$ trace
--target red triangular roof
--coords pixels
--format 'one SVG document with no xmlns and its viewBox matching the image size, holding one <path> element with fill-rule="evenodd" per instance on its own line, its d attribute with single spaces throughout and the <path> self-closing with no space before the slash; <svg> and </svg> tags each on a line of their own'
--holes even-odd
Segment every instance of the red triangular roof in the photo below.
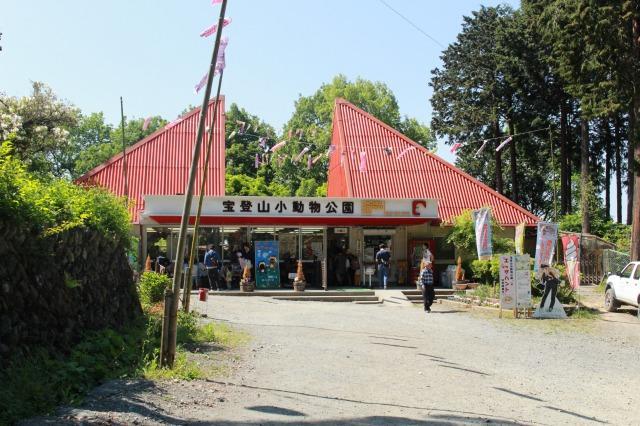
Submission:
<svg viewBox="0 0 640 426">
<path fill-rule="evenodd" d="M 173 195 L 185 193 L 199 119 L 200 108 L 196 108 L 128 148 L 126 152 L 130 208 L 134 223 L 138 223 L 139 212 L 144 209 L 143 200 L 144 195 Z M 205 196 L 224 196 L 225 180 L 224 159 L 225 155 L 224 132 L 225 127 L 224 96 L 219 101 L 211 154 L 205 187 Z M 106 162 L 98 166 L 76 180 L 78 183 L 105 187 L 118 196 L 124 195 L 123 156 L 119 153 Z M 205 150 L 203 146 L 201 153 L 195 191 L 198 195 L 204 167 Z M 215 101 L 213 99 L 208 106 L 206 122 L 207 127 L 211 125 Z"/>
<path fill-rule="evenodd" d="M 330 159 L 327 196 L 334 197 L 376 198 L 430 198 L 439 200 L 439 214 L 442 221 L 446 223 L 466 209 L 474 209 L 490 205 L 497 222 L 504 226 L 513 226 L 523 222 L 530 226 L 540 221 L 536 216 L 471 176 L 435 155 L 378 119 L 342 99 L 336 99 L 334 111 L 332 143 L 335 147 Z M 362 151 L 366 152 L 366 171 L 360 172 L 360 155 Z"/>
</svg>

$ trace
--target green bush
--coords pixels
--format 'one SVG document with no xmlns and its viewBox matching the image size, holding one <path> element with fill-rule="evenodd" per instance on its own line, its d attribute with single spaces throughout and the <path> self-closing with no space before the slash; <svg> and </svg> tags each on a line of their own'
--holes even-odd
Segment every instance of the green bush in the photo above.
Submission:
<svg viewBox="0 0 640 426">
<path fill-rule="evenodd" d="M 171 281 L 169 277 L 165 275 L 150 271 L 142 273 L 139 285 L 139 291 L 140 301 L 143 306 L 149 306 L 164 301 L 164 293 L 166 289 L 171 287 Z"/>
<path fill-rule="evenodd" d="M 489 260 L 473 260 L 470 265 L 472 274 L 474 280 L 482 284 L 491 285 L 495 283 L 499 283 L 499 256 L 494 256 Z"/>
<path fill-rule="evenodd" d="M 101 188 L 84 188 L 61 179 L 42 180 L 27 172 L 23 163 L 12 156 L 13 149 L 11 142 L 3 142 L 0 146 L 0 216 L 11 218 L 13 223 L 33 227 L 41 231 L 43 235 L 53 235 L 74 228 L 84 226 L 114 237 L 125 246 L 129 246 L 130 230 L 130 218 L 123 199 L 118 198 Z"/>
</svg>

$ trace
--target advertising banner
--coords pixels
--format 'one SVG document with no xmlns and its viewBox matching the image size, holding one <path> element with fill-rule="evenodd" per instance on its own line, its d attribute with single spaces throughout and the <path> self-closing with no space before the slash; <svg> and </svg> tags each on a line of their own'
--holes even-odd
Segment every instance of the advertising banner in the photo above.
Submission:
<svg viewBox="0 0 640 426">
<path fill-rule="evenodd" d="M 534 270 L 538 271 L 541 265 L 550 265 L 553 263 L 553 259 L 555 252 L 556 244 L 558 237 L 558 226 L 556 223 L 544 222 L 538 222 L 537 227 L 536 254 L 534 265 Z"/>
<path fill-rule="evenodd" d="M 580 258 L 579 260 L 580 252 L 580 237 L 577 235 L 562 235 L 562 240 L 564 248 L 564 256 L 566 269 L 566 273 L 571 287 L 574 290 L 580 287 Z"/>
<path fill-rule="evenodd" d="M 279 248 L 278 241 L 269 240 L 271 241 L 255 241 L 255 264 L 256 288 L 279 288 L 280 284 L 279 257 Z"/>
<path fill-rule="evenodd" d="M 473 212 L 473 217 L 475 225 L 475 232 L 478 257 L 479 260 L 489 260 L 492 255 L 492 240 L 491 217 L 491 210 L 488 208 L 483 208 Z"/>
<path fill-rule="evenodd" d="M 524 243 L 525 227 L 525 223 L 521 223 L 515 227 L 515 252 L 520 255 L 524 253 Z"/>
<path fill-rule="evenodd" d="M 528 255 L 505 255 L 500 257 L 500 284 L 501 288 L 500 295 L 500 307 L 503 309 L 526 308 L 530 307 L 532 301 L 531 296 L 530 269 L 529 265 L 530 259 Z"/>
</svg>

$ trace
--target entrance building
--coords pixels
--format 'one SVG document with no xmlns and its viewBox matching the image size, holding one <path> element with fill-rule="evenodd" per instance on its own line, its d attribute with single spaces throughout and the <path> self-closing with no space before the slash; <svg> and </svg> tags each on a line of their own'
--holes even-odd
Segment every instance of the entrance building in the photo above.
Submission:
<svg viewBox="0 0 640 426">
<path fill-rule="evenodd" d="M 232 263 L 237 252 L 247 245 L 251 248 L 250 256 L 256 272 L 263 268 L 277 268 L 277 287 L 290 286 L 297 267 L 297 261 L 301 259 L 307 284 L 311 287 L 377 286 L 379 282 L 376 273 L 375 256 L 382 242 L 392 250 L 392 261 L 389 281 L 396 285 L 413 285 L 422 255 L 423 244 L 429 244 L 432 252 L 438 253 L 438 263 L 444 265 L 453 262 L 454 253 L 444 241 L 444 232 L 440 232 L 437 200 L 423 199 L 395 199 L 383 200 L 315 197 L 205 197 L 198 240 L 201 257 L 208 245 L 214 245 L 221 256 L 225 265 Z M 177 235 L 181 214 L 181 196 L 146 196 L 145 209 L 140 216 L 143 239 L 143 252 L 152 254 L 165 253 L 171 258 L 175 258 Z"/>
<path fill-rule="evenodd" d="M 330 287 L 377 283 L 374 267 L 375 255 L 380 244 L 387 243 L 392 253 L 390 282 L 400 285 L 413 285 L 424 244 L 429 246 L 435 257 L 435 282 L 441 284 L 441 274 L 459 255 L 446 239 L 454 218 L 466 210 L 490 207 L 493 219 L 500 225 L 499 237 L 514 238 L 514 227 L 524 222 L 526 228 L 525 249 L 532 251 L 538 218 L 527 210 L 367 113 L 342 99 L 336 99 L 328 165 L 327 197 L 310 198 L 288 197 L 238 197 L 225 195 L 224 97 L 218 103 L 211 157 L 208 166 L 201 231 L 198 240 L 201 247 L 214 243 L 227 262 L 231 262 L 234 250 L 248 242 L 256 268 L 265 267 L 278 276 L 267 285 L 287 285 L 295 268 L 295 260 L 302 260 L 306 277 L 311 287 L 320 287 L 324 282 Z M 77 179 L 79 184 L 104 186 L 117 195 L 128 196 L 132 222 L 132 231 L 140 240 L 138 264 L 143 265 L 148 254 L 153 259 L 161 255 L 175 262 L 179 257 L 175 250 L 183 200 L 200 110 L 196 109 L 127 149 L 126 174 L 122 153 Z M 350 276 L 343 271 L 343 256 L 348 256 L 360 266 L 357 274 Z M 214 104 L 212 100 L 207 109 L 206 125 L 211 126 Z M 198 169 L 197 182 L 204 171 L 204 154 Z"/>
</svg>

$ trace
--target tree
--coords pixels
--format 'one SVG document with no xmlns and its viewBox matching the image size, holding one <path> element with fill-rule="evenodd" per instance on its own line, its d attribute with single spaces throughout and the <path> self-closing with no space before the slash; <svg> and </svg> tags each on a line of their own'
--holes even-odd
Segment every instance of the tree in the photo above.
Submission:
<svg viewBox="0 0 640 426">
<path fill-rule="evenodd" d="M 41 176 L 61 173 L 62 168 L 56 153 L 67 150 L 70 140 L 70 130 L 77 124 L 80 111 L 68 102 L 60 100 L 50 87 L 40 82 L 32 82 L 32 95 L 20 98 L 0 96 L 0 140 L 5 140 L 11 132 L 16 135 L 13 141 L 14 155 L 25 164 L 29 172 L 34 172 Z"/>
<path fill-rule="evenodd" d="M 291 188 L 296 192 L 302 181 L 312 178 L 319 186 L 326 182 L 328 161 L 326 154 L 331 141 L 333 112 L 336 98 L 343 98 L 431 150 L 435 145 L 435 140 L 429 129 L 413 118 L 401 117 L 395 96 L 385 84 L 358 78 L 354 81 L 350 81 L 343 75 L 338 75 L 329 83 L 325 83 L 311 96 L 301 96 L 296 100 L 294 113 L 285 126 L 283 137 L 288 142 L 278 153 L 282 159 L 275 170 L 275 180 Z M 306 147 L 310 150 L 302 161 L 293 161 Z M 314 159 L 318 158 L 311 168 L 305 167 L 309 153 Z"/>
<path fill-rule="evenodd" d="M 462 32 L 458 34 L 456 42 L 449 45 L 442 55 L 443 67 L 432 70 L 432 78 L 430 83 L 434 91 L 431 102 L 434 111 L 431 126 L 437 135 L 447 136 L 450 144 L 457 142 L 463 143 L 488 138 L 496 138 L 483 153 L 486 157 L 492 153 L 495 161 L 489 163 L 486 158 L 474 158 L 471 153 L 481 146 L 472 147 L 464 158 L 460 159 L 460 165 L 467 171 L 473 169 L 477 171 L 482 181 L 489 184 L 500 193 L 504 193 L 502 161 L 501 154 L 494 149 L 501 142 L 502 128 L 510 108 L 508 88 L 499 68 L 498 60 L 497 31 L 513 13 L 512 8 L 500 6 L 490 8 L 482 7 L 471 16 L 463 18 Z"/>
</svg>

